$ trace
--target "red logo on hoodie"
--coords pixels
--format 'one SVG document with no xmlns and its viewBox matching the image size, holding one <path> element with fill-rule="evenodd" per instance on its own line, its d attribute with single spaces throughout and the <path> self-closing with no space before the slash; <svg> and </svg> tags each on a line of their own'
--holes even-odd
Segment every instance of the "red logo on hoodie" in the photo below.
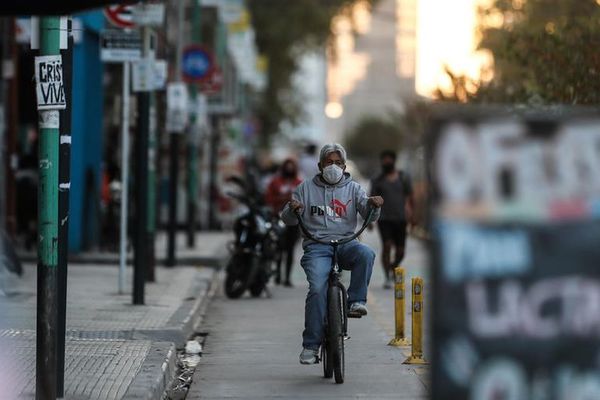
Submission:
<svg viewBox="0 0 600 400">
<path fill-rule="evenodd" d="M 340 217 L 345 217 L 347 214 L 347 208 L 349 204 L 352 200 L 351 199 L 346 203 L 345 204 L 340 201 L 336 199 L 333 199 L 330 204 L 330 206 L 333 210 L 336 215 Z"/>
</svg>

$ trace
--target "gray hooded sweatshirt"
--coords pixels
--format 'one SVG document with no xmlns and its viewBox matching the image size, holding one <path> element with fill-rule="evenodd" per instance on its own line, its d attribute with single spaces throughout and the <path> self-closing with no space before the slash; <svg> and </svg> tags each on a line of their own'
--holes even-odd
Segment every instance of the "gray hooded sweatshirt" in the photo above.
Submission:
<svg viewBox="0 0 600 400">
<path fill-rule="evenodd" d="M 308 229 L 312 235 L 321 240 L 337 240 L 353 235 L 357 224 L 357 212 L 365 219 L 369 213 L 368 197 L 366 193 L 358 183 L 353 181 L 349 173 L 344 173 L 342 180 L 334 185 L 330 185 L 322 179 L 320 174 L 315 176 L 312 180 L 305 180 L 294 191 L 292 198 L 304 205 L 302 212 L 302 217 Z M 284 208 L 281 216 L 286 225 L 292 226 L 298 224 L 297 217 L 290 208 L 288 203 Z M 373 220 L 379 219 L 380 209 L 376 209 Z M 305 238 L 302 245 L 305 247 L 313 241 Z"/>
</svg>

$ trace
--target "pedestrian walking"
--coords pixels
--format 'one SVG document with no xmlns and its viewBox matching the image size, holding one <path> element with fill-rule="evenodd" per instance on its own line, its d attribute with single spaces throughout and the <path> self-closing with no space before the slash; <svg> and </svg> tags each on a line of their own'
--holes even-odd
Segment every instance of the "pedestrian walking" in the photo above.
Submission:
<svg viewBox="0 0 600 400">
<path fill-rule="evenodd" d="M 407 224 L 413 222 L 414 201 L 412 187 L 408 174 L 401 170 L 396 169 L 396 153 L 391 150 L 385 150 L 380 154 L 381 174 L 371 182 L 371 196 L 380 196 L 386 199 L 381 211 L 381 215 L 377 224 L 382 244 L 382 255 L 381 260 L 384 273 L 384 289 L 392 288 L 393 269 L 401 263 L 405 255 L 405 249 L 407 229 Z M 394 255 L 392 259 L 392 250 Z"/>
<path fill-rule="evenodd" d="M 267 188 L 265 195 L 266 202 L 273 210 L 276 214 L 280 213 L 285 205 L 291 200 L 293 192 L 302 181 L 298 176 L 298 167 L 295 161 L 291 158 L 285 160 L 282 165 L 278 174 L 272 178 Z M 281 283 L 281 264 L 285 255 L 286 265 L 284 286 L 288 287 L 292 287 L 291 276 L 291 272 L 294 260 L 294 250 L 299 237 L 299 231 L 298 226 L 286 226 L 281 241 L 281 257 L 278 258 L 275 280 L 276 285 Z"/>
<path fill-rule="evenodd" d="M 318 166 L 319 161 L 316 153 L 317 147 L 314 143 L 310 143 L 305 146 L 304 153 L 300 155 L 299 162 L 299 167 L 300 173 L 302 180 L 310 180 L 316 175 L 320 173 Z"/>
</svg>

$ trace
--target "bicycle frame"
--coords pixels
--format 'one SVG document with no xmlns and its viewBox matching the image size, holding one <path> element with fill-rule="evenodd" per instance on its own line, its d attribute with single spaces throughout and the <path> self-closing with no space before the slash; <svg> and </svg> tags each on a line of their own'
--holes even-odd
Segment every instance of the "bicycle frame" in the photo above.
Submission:
<svg viewBox="0 0 600 400">
<path fill-rule="evenodd" d="M 339 266 L 337 259 L 337 254 L 339 245 L 339 241 L 333 241 L 329 244 L 331 244 L 333 248 L 332 263 L 329 277 L 328 286 L 330 287 L 335 286 L 339 287 L 342 292 L 343 306 L 343 330 L 344 336 L 347 336 L 347 317 L 346 313 L 347 307 L 347 291 L 344 285 L 340 282 L 340 278 L 342 270 Z"/>
</svg>

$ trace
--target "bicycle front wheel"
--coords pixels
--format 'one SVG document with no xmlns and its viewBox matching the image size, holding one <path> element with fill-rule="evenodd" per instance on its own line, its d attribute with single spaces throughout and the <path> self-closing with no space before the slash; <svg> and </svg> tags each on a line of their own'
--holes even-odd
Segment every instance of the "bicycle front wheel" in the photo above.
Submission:
<svg viewBox="0 0 600 400">
<path fill-rule="evenodd" d="M 336 383 L 340 384 L 344 382 L 345 367 L 344 346 L 344 314 L 343 304 L 344 306 L 343 292 L 338 286 L 333 286 L 328 289 L 328 340 L 329 354 L 333 366 L 333 370 Z"/>
<path fill-rule="evenodd" d="M 321 361 L 323 365 L 323 373 L 325 378 L 333 378 L 333 370 L 332 359 L 330 353 L 329 347 L 326 340 L 324 340 L 321 349 Z"/>
</svg>

